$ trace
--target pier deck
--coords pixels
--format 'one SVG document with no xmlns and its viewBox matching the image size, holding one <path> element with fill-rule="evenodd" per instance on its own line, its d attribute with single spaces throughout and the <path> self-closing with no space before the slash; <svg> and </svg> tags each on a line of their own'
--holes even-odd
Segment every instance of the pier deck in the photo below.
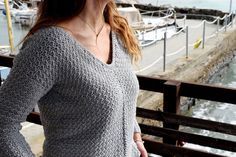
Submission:
<svg viewBox="0 0 236 157">
<path fill-rule="evenodd" d="M 140 63 L 138 69 L 136 66 L 135 69 L 137 71 L 141 70 L 141 71 L 136 74 L 144 75 L 148 75 L 154 73 L 158 73 L 163 72 L 163 59 L 160 59 L 160 61 L 148 69 L 143 71 L 142 70 L 143 69 L 147 67 L 157 60 L 161 57 L 163 56 L 164 47 L 164 43 L 163 40 L 159 41 L 151 46 L 146 47 L 142 49 L 142 53 L 143 57 Z M 183 32 L 169 39 L 167 39 L 167 55 L 175 52 L 179 50 L 185 46 L 186 44 L 186 32 Z M 202 30 L 203 30 L 202 26 L 198 28 L 190 28 L 198 25 L 203 21 L 199 20 L 194 20 L 188 19 L 185 24 L 190 27 L 189 28 L 189 45 L 195 43 L 200 37 L 201 39 L 203 35 Z M 185 48 L 178 53 L 178 54 L 167 57 L 167 64 L 170 63 L 179 58 L 184 58 L 186 53 L 186 49 Z M 213 34 L 217 29 L 217 25 L 206 25 L 206 36 L 209 36 Z M 216 39 L 212 38 L 207 40 L 207 47 L 216 46 L 218 36 Z M 189 50 L 190 59 L 193 59 L 192 55 L 190 55 L 196 51 L 208 51 L 206 50 L 201 49 L 201 44 L 198 49 L 193 49 L 193 47 L 190 47 Z M 183 21 L 180 22 L 179 23 L 177 19 L 177 23 L 179 26 L 183 26 Z M 168 71 L 168 67 L 167 65 L 167 69 Z"/>
</svg>

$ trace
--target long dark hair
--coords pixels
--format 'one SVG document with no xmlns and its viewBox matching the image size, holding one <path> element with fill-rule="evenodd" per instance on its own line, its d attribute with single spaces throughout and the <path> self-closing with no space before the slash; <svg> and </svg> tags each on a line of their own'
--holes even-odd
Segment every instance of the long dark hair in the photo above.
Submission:
<svg viewBox="0 0 236 157">
<path fill-rule="evenodd" d="M 47 27 L 51 26 L 63 21 L 68 20 L 76 16 L 84 9 L 86 2 L 86 0 L 44 0 L 40 3 L 36 22 L 34 25 L 30 30 L 23 40 L 23 42 L 30 36 L 40 29 L 40 28 Z M 128 49 L 128 53 L 132 56 L 133 61 L 138 61 L 141 55 L 139 46 L 135 36 L 134 36 L 133 32 L 128 25 L 128 23 L 126 19 L 120 16 L 116 8 L 116 5 L 114 1 L 110 1 L 107 5 L 104 12 L 104 16 L 107 23 L 109 23 L 113 31 L 117 32 L 120 36 L 123 42 L 125 47 Z"/>
</svg>

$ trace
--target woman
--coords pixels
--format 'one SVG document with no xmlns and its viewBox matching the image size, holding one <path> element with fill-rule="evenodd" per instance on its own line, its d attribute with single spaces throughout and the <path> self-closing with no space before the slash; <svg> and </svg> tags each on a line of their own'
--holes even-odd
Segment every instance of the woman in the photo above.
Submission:
<svg viewBox="0 0 236 157">
<path fill-rule="evenodd" d="M 136 40 L 128 26 L 126 20 L 118 15 L 114 2 L 110 0 L 44 0 L 40 7 L 38 20 L 24 40 L 24 43 L 19 53 L 14 60 L 14 65 L 7 79 L 1 87 L 0 92 L 0 151 L 2 156 L 7 157 L 29 157 L 33 156 L 32 152 L 22 136 L 19 132 L 21 128 L 20 123 L 24 121 L 37 102 L 39 107 L 45 134 L 45 140 L 43 148 L 43 157 L 131 157 L 138 156 L 147 157 L 147 153 L 144 147 L 140 134 L 140 130 L 135 117 L 137 96 L 139 88 L 137 79 L 132 70 L 131 60 L 136 61 L 140 57 L 140 52 Z"/>
</svg>

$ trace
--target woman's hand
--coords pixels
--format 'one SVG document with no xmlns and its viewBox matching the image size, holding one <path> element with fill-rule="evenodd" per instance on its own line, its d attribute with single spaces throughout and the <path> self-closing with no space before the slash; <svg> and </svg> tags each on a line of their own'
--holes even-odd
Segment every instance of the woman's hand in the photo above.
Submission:
<svg viewBox="0 0 236 157">
<path fill-rule="evenodd" d="M 141 154 L 141 157 L 148 157 L 148 154 L 146 150 L 142 141 L 137 141 L 135 142 L 137 146 L 137 147 Z"/>
<path fill-rule="evenodd" d="M 133 138 L 137 146 L 137 147 L 141 154 L 141 157 L 148 157 L 148 154 L 146 150 L 142 140 L 141 135 L 141 134 L 137 132 L 135 133 L 134 134 Z"/>
</svg>

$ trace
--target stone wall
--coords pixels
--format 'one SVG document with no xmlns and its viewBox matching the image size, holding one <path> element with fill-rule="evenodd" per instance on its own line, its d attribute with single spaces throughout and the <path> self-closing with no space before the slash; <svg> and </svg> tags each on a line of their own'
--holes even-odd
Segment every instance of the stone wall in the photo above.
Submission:
<svg viewBox="0 0 236 157">
<path fill-rule="evenodd" d="M 190 19 L 198 19 L 212 21 L 216 18 L 213 18 L 219 16 L 219 17 L 223 17 L 226 13 L 218 10 L 209 9 L 205 9 L 189 8 L 174 8 L 175 10 L 178 14 L 182 14 L 187 15 L 187 18 Z M 166 10 L 169 8 L 163 7 L 154 6 L 150 5 L 134 4 L 135 7 L 142 10 L 153 11 L 162 10 Z M 120 7 L 129 7 L 133 5 L 126 3 L 125 3 L 117 3 L 117 6 Z M 155 16 L 159 16 L 159 14 L 157 13 L 153 15 Z"/>
</svg>

